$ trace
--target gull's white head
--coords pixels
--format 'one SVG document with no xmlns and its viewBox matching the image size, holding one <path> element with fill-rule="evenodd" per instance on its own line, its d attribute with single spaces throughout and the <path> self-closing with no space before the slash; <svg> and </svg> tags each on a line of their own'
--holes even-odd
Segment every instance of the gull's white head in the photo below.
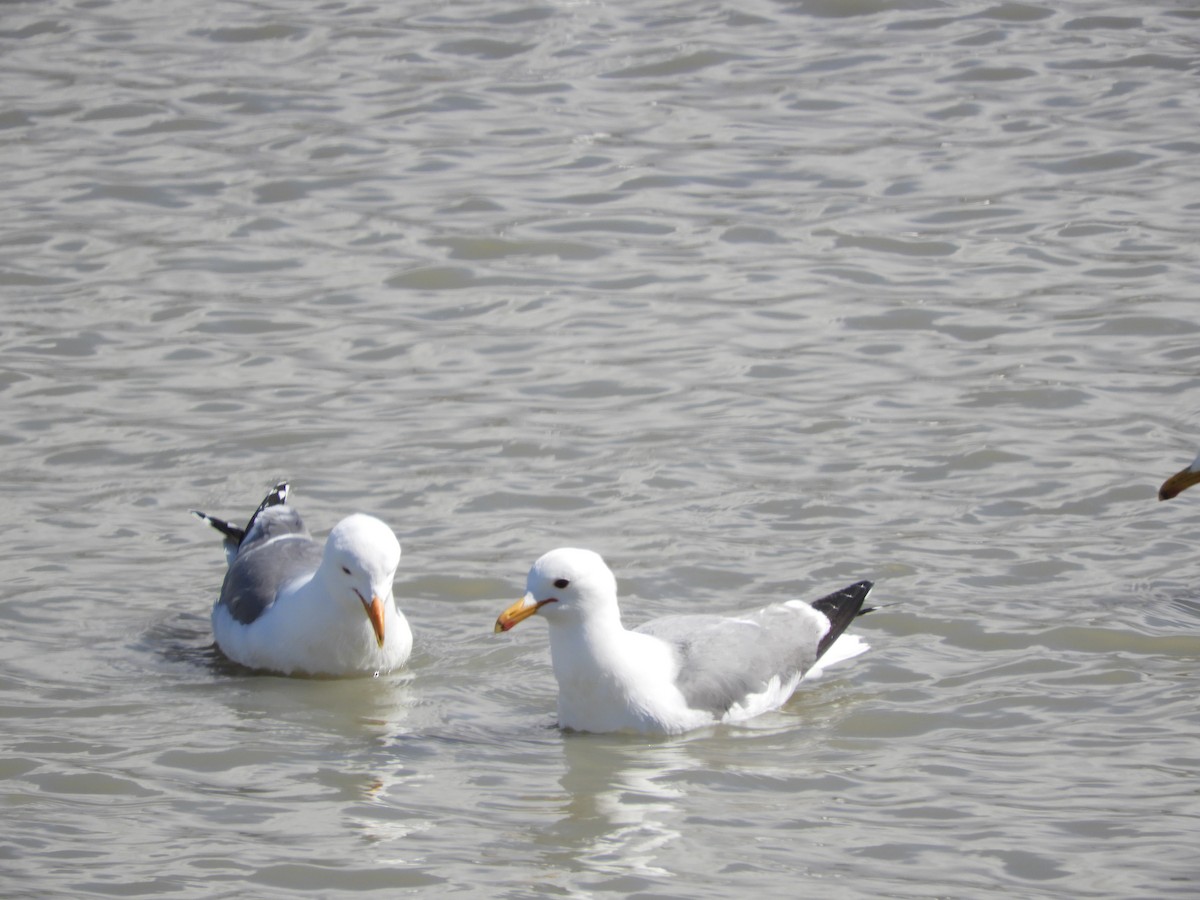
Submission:
<svg viewBox="0 0 1200 900">
<path fill-rule="evenodd" d="M 393 531 L 381 520 L 365 514 L 355 514 L 341 520 L 330 533 L 326 541 L 321 569 L 332 594 L 349 602 L 360 604 L 371 624 L 380 648 L 385 643 L 384 621 L 385 605 L 393 603 L 392 586 L 401 555 L 401 547 Z"/>
<path fill-rule="evenodd" d="M 539 612 L 552 623 L 572 618 L 581 618 L 604 611 L 616 612 L 617 589 L 615 577 L 599 554 L 589 550 L 572 548 L 561 548 L 546 553 L 535 562 L 527 577 L 525 596 L 502 612 L 495 625 L 495 631 L 507 631 L 521 621 Z"/>
</svg>

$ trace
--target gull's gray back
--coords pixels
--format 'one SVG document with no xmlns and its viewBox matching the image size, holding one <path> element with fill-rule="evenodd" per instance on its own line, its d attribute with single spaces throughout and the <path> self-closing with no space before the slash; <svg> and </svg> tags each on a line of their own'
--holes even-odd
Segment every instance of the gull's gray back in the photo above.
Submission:
<svg viewBox="0 0 1200 900">
<path fill-rule="evenodd" d="M 312 540 L 300 516 L 290 507 L 280 505 L 261 510 L 256 516 L 226 574 L 218 603 L 227 607 L 235 621 L 245 624 L 255 621 L 275 599 L 280 588 L 297 579 L 314 573 L 321 562 L 323 548 Z"/>
<path fill-rule="evenodd" d="M 784 682 L 808 669 L 817 659 L 817 646 L 827 626 L 823 616 L 810 609 L 778 604 L 736 617 L 708 615 L 685 615 L 664 617 L 647 623 L 634 630 L 660 638 L 673 646 L 680 664 L 677 686 L 691 708 L 706 710 L 718 718 L 740 701 L 765 689 L 772 678 L 777 676 Z"/>
<path fill-rule="evenodd" d="M 276 538 L 287 536 L 303 537 L 311 540 L 309 533 L 300 515 L 291 506 L 277 505 L 259 511 L 255 516 L 238 549 L 239 557 L 261 544 Z"/>
</svg>

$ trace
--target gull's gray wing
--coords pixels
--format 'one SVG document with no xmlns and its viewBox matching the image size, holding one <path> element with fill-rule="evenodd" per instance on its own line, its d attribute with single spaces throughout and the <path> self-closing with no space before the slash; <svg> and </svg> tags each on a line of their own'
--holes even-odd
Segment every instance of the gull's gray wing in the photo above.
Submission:
<svg viewBox="0 0 1200 900">
<path fill-rule="evenodd" d="M 282 537 L 298 537 L 308 539 L 311 543 L 311 537 L 300 515 L 291 507 L 279 505 L 258 510 L 249 524 L 238 548 L 238 558 L 269 541 Z"/>
<path fill-rule="evenodd" d="M 738 617 L 703 615 L 671 616 L 653 620 L 634 630 L 666 640 L 674 649 L 681 668 L 675 682 L 690 707 L 708 711 L 718 718 L 748 696 L 763 691 L 774 676 L 784 682 L 808 670 L 858 613 L 872 584 L 860 582 L 812 604 L 778 603 Z"/>
<path fill-rule="evenodd" d="M 756 613 L 741 619 L 702 615 L 670 616 L 650 621 L 633 630 L 662 639 L 673 647 L 680 665 L 676 683 L 689 707 L 708 711 L 719 718 L 741 699 L 764 689 L 773 675 L 784 677 L 798 665 L 791 660 L 793 645 L 765 643 L 774 636 L 754 620 Z M 811 643 L 815 653 L 816 630 Z"/>
<path fill-rule="evenodd" d="M 244 528 L 198 510 L 190 510 L 194 515 L 206 522 L 225 536 L 224 544 L 227 560 L 231 564 L 247 536 L 254 528 L 261 514 L 268 509 L 286 504 L 290 484 L 284 482 L 277 483 L 261 502 Z"/>
<path fill-rule="evenodd" d="M 324 548 L 312 540 L 299 515 L 289 507 L 273 506 L 266 509 L 260 509 L 251 523 L 226 574 L 218 603 L 227 607 L 235 621 L 247 624 L 257 619 L 274 601 L 279 590 L 293 581 L 312 574 L 320 566 Z"/>
</svg>

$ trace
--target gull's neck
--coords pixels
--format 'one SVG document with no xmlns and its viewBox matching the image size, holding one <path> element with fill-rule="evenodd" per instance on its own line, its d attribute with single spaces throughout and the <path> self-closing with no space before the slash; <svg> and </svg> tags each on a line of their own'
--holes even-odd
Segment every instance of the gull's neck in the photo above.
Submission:
<svg viewBox="0 0 1200 900">
<path fill-rule="evenodd" d="M 594 605 L 580 621 L 551 623 L 549 628 L 552 663 L 559 690 L 558 704 L 559 724 L 564 727 L 588 731 L 654 730 L 671 715 L 676 694 L 671 682 L 677 668 L 670 648 L 655 637 L 625 630 L 621 622 L 619 610 L 614 603 Z"/>
<path fill-rule="evenodd" d="M 628 642 L 630 635 L 621 622 L 619 609 L 615 601 L 610 604 L 595 604 L 588 609 L 586 614 L 569 621 L 548 622 L 552 659 L 557 674 L 569 678 L 590 678 L 600 674 L 609 675 L 621 669 L 627 660 L 621 653 L 621 649 Z"/>
<path fill-rule="evenodd" d="M 341 604 L 336 594 L 334 580 L 329 577 L 329 572 L 323 565 L 310 575 L 297 579 L 284 587 L 278 594 L 276 604 L 290 608 L 289 616 L 301 618 L 314 630 L 326 628 L 336 624 L 340 618 L 338 608 Z"/>
</svg>

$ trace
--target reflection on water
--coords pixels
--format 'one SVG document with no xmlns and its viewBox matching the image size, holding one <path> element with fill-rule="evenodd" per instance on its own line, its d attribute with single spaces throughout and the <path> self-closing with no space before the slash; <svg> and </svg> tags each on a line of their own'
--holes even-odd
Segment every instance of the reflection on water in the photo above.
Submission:
<svg viewBox="0 0 1200 900">
<path fill-rule="evenodd" d="M 667 774 L 684 772 L 694 765 L 683 741 L 636 742 L 574 734 L 563 742 L 565 769 L 559 781 L 568 798 L 562 817 L 548 833 L 559 853 L 568 854 L 574 866 L 599 874 L 618 875 L 627 874 L 669 876 L 671 872 L 655 864 L 661 850 L 680 836 L 677 828 L 682 812 L 678 802 L 684 792 L 661 781 Z"/>
</svg>

